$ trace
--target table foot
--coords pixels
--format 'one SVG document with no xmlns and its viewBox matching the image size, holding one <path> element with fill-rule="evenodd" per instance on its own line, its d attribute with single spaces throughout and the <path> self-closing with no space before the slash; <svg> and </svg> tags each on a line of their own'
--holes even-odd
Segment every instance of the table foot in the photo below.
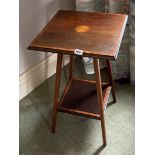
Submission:
<svg viewBox="0 0 155 155">
<path fill-rule="evenodd" d="M 57 61 L 56 74 L 55 83 L 54 94 L 55 92 L 54 97 L 54 104 L 53 108 L 52 121 L 52 132 L 55 133 L 56 124 L 57 112 L 58 101 L 59 95 L 60 80 L 61 74 L 61 68 L 63 55 L 59 53 L 57 55 Z"/>
<path fill-rule="evenodd" d="M 100 116 L 101 120 L 100 118 L 101 123 L 102 135 L 103 140 L 103 144 L 106 145 L 106 131 L 105 126 L 104 111 L 104 106 L 103 102 L 102 87 L 101 78 L 99 64 L 99 59 L 97 58 L 93 58 L 94 66 L 95 73 L 96 83 L 97 92 L 98 102 L 100 109 Z"/>
</svg>

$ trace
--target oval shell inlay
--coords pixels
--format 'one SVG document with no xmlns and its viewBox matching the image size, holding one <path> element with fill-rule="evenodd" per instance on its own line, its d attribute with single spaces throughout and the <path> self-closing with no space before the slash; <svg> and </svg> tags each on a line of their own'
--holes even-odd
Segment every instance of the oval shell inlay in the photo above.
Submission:
<svg viewBox="0 0 155 155">
<path fill-rule="evenodd" d="M 81 33 L 87 32 L 89 29 L 89 27 L 85 25 L 80 25 L 75 27 L 75 31 Z"/>
</svg>

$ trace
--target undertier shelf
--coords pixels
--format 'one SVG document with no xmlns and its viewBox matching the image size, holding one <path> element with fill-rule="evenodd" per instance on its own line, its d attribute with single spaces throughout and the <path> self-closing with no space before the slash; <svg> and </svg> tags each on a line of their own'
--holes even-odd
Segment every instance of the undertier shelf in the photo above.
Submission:
<svg viewBox="0 0 155 155">
<path fill-rule="evenodd" d="M 100 110 L 97 97 L 96 83 L 94 82 L 89 81 L 85 80 L 73 79 L 68 84 L 65 90 L 64 89 L 64 94 L 63 94 L 58 106 L 58 111 L 64 112 L 77 115 L 83 116 L 96 119 L 100 119 Z M 108 102 L 108 100 L 111 90 L 111 86 L 110 86 L 107 84 L 102 84 L 103 100 L 103 107 L 105 108 Z"/>
</svg>

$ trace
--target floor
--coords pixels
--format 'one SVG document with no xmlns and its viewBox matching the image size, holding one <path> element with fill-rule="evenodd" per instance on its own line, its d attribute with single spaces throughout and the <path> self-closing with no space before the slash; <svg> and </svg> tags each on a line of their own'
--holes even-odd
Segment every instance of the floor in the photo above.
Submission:
<svg viewBox="0 0 155 155">
<path fill-rule="evenodd" d="M 56 133 L 54 134 L 51 133 L 51 118 L 53 103 L 54 87 L 54 83 L 55 75 L 47 80 L 32 92 L 20 101 L 19 108 L 20 113 L 19 114 L 20 118 L 19 122 L 20 130 L 20 146 L 19 150 L 21 155 L 134 155 L 134 134 L 135 124 L 134 120 L 135 107 L 134 103 L 135 99 L 134 92 L 134 88 L 128 83 L 115 82 L 116 94 L 117 99 L 117 103 L 110 106 L 106 109 L 105 120 L 106 118 L 107 141 L 107 145 L 104 149 L 102 146 L 102 138 L 100 125 L 100 121 L 82 117 L 78 116 L 71 115 L 63 113 L 58 112 Z M 92 79 L 94 78 L 94 75 L 86 75 L 81 62 L 80 59 L 76 59 L 74 67 L 74 76 L 83 78 Z M 61 94 L 67 82 L 67 67 L 64 67 L 62 71 L 61 88 Z M 105 69 L 101 71 L 104 81 L 106 78 L 106 71 Z"/>
</svg>

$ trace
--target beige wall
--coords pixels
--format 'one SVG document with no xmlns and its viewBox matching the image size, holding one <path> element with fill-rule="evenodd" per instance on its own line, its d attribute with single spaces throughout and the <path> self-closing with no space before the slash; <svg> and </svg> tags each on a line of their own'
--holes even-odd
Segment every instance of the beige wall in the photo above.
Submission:
<svg viewBox="0 0 155 155">
<path fill-rule="evenodd" d="M 20 13 L 19 19 L 20 19 L 19 23 L 20 29 L 20 33 L 19 52 L 19 74 L 21 74 L 25 72 L 25 71 L 29 69 L 36 64 L 41 60 L 48 56 L 46 55 L 48 54 L 39 52 L 26 50 L 28 45 L 37 34 L 48 22 L 55 14 L 59 9 L 75 9 L 75 1 L 73 0 L 20 0 L 19 5 Z"/>
</svg>

